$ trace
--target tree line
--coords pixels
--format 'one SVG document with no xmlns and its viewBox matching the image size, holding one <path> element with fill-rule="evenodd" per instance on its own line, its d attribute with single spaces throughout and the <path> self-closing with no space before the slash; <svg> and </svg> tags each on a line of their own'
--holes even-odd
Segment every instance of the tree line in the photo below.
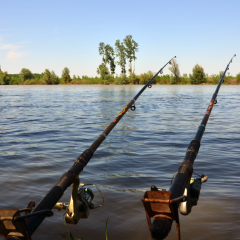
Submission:
<svg viewBox="0 0 240 240">
<path fill-rule="evenodd" d="M 3 72 L 0 67 L 0 85 L 22 85 L 43 84 L 54 84 L 54 85 L 62 83 L 63 84 L 68 84 L 71 82 L 70 71 L 66 66 L 62 71 L 62 75 L 60 79 L 57 75 L 56 75 L 54 71 L 49 71 L 51 70 L 47 69 L 46 68 L 44 72 L 40 74 L 36 73 L 32 73 L 29 69 L 25 68 L 22 68 L 20 73 L 18 74 L 8 74 L 7 72 Z"/>
<path fill-rule="evenodd" d="M 105 45 L 103 42 L 99 44 L 99 53 L 102 57 L 102 61 L 97 70 L 100 76 L 101 77 L 90 77 L 83 75 L 82 77 L 73 75 L 71 79 L 69 68 L 65 67 L 62 71 L 61 77 L 57 76 L 54 71 L 47 69 L 41 74 L 36 73 L 32 73 L 29 69 L 23 68 L 19 74 L 9 74 L 5 71 L 4 73 L 0 68 L 0 85 L 42 85 L 46 84 L 50 85 L 63 84 L 102 84 L 106 85 L 111 84 L 121 85 L 126 84 L 145 84 L 153 77 L 155 73 L 151 71 L 137 75 L 135 73 L 135 63 L 133 67 L 131 62 L 135 62 L 136 58 L 135 54 L 138 50 L 138 44 L 133 40 L 131 35 L 128 35 L 123 41 L 117 40 L 115 44 L 115 50 L 108 44 Z M 161 74 L 157 76 L 153 82 L 153 84 L 217 84 L 223 73 L 215 74 L 208 76 L 204 71 L 203 67 L 197 64 L 193 67 L 191 74 L 180 74 L 179 65 L 175 59 L 173 59 L 170 64 L 169 69 L 171 73 L 165 75 Z M 231 76 L 229 72 L 224 79 L 224 84 L 240 84 L 240 72 L 235 76 Z M 119 76 L 115 73 L 116 63 L 121 67 L 121 73 Z M 126 75 L 126 61 L 129 60 L 129 70 L 128 68 L 129 76 Z M 119 58 L 115 63 L 115 56 Z M 108 66 L 110 70 L 109 72 Z"/>
</svg>

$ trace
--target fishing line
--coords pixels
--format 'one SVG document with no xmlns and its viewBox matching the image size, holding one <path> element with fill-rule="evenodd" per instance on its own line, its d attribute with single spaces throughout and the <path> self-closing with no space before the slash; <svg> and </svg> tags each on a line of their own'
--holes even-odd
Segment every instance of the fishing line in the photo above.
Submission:
<svg viewBox="0 0 240 240">
<path fill-rule="evenodd" d="M 171 186 L 173 181 L 173 180 L 177 174 L 179 172 L 176 172 L 173 176 L 171 180 Z M 194 174 L 202 178 L 202 176 L 198 174 L 193 171 Z"/>
<path fill-rule="evenodd" d="M 179 64 L 180 68 L 185 72 L 183 73 L 182 74 L 187 74 L 188 75 L 184 68 L 183 69 L 182 64 Z M 183 78 L 183 75 L 182 76 Z M 181 75 L 181 74 L 180 74 L 180 75 Z"/>
<path fill-rule="evenodd" d="M 236 58 L 239 62 L 240 64 L 240 59 L 239 61 L 238 57 L 235 56 Z"/>
</svg>

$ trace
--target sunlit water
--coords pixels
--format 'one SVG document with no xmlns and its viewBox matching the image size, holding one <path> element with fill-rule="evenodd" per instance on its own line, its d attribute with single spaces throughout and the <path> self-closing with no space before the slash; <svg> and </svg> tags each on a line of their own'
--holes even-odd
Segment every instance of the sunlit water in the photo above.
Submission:
<svg viewBox="0 0 240 240">
<path fill-rule="evenodd" d="M 103 207 L 91 211 L 89 218 L 80 220 L 77 225 L 69 225 L 74 237 L 80 236 L 85 240 L 105 240 L 105 224 L 108 216 L 108 240 L 137 239 L 150 239 L 145 213 L 141 200 L 145 191 L 152 185 L 169 189 L 172 175 L 176 172 L 184 157 L 187 147 L 193 138 L 202 119 L 216 86 L 154 86 L 145 91 L 136 103 L 136 112 L 129 111 L 113 130 L 96 152 L 80 176 L 82 182 L 96 184 L 103 193 L 105 202 Z M 25 208 L 30 201 L 38 202 L 58 181 L 61 175 L 68 170 L 79 155 L 90 145 L 140 89 L 142 86 L 0 86 L 0 165 L 1 169 L 0 180 L 0 208 Z M 211 239 L 240 239 L 240 159 L 240 109 L 239 98 L 240 86 L 222 86 L 219 93 L 218 102 L 214 107 L 201 143 L 201 147 L 194 165 L 194 171 L 200 174 L 204 173 L 209 176 L 208 182 L 203 185 L 198 206 L 193 207 L 191 215 L 180 216 L 182 239 L 190 240 Z M 62 221 L 63 211 L 54 210 L 54 216 L 45 220 L 34 234 L 32 240 L 70 239 Z M 61 200 L 66 202 L 70 200 L 71 187 L 65 193 Z M 93 202 L 97 205 L 101 203 L 101 197 L 94 188 L 95 198 Z M 176 239 L 175 225 L 167 239 Z"/>
</svg>

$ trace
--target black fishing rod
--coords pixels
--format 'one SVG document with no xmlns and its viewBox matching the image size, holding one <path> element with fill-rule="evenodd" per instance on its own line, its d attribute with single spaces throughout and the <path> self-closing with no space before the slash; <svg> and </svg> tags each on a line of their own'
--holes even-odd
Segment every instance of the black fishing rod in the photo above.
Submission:
<svg viewBox="0 0 240 240">
<path fill-rule="evenodd" d="M 194 161 L 197 156 L 200 147 L 200 143 L 213 107 L 213 105 L 217 103 L 217 96 L 224 79 L 226 73 L 232 60 L 237 55 L 235 54 L 230 61 L 227 66 L 219 82 L 200 125 L 194 138 L 190 143 L 188 147 L 183 161 L 178 170 L 170 188 L 169 191 L 160 192 L 155 186 L 150 187 L 152 191 L 147 191 L 142 199 L 146 212 L 148 224 L 152 239 L 160 240 L 165 238 L 170 231 L 173 220 L 176 220 L 177 234 L 177 239 L 180 239 L 180 229 L 178 213 L 178 206 L 181 214 L 186 215 L 190 213 L 192 206 L 196 206 L 198 200 L 202 183 L 207 181 L 207 176 L 202 175 L 201 178 L 195 179 L 191 179 L 193 172 L 193 165 Z M 150 220 L 151 216 L 155 218 L 152 224 Z"/>
<path fill-rule="evenodd" d="M 0 231 L 7 240 L 13 239 L 18 240 L 30 240 L 32 235 L 44 219 L 48 216 L 53 216 L 51 209 L 55 208 L 67 210 L 65 217 L 67 222 L 76 224 L 80 218 L 86 218 L 89 213 L 90 203 L 93 196 L 92 192 L 85 188 L 82 192 L 82 188 L 79 189 L 79 175 L 92 157 L 94 153 L 111 131 L 117 124 L 129 109 L 135 111 L 135 102 L 147 87 L 152 87 L 151 83 L 159 73 L 162 74 L 162 70 L 170 63 L 173 58 L 165 64 L 145 85 L 137 94 L 123 109 L 109 125 L 99 136 L 88 149 L 85 150 L 77 159 L 69 171 L 63 174 L 58 183 L 54 186 L 33 210 L 33 202 L 30 203 L 27 209 L 16 210 L 8 211 L 5 209 L 0 210 L 0 222 L 3 221 L 11 220 L 14 226 L 11 225 L 12 229 L 16 230 L 2 229 L 0 223 Z M 62 203 L 57 203 L 64 193 L 64 192 L 72 183 L 72 195 L 68 206 Z M 26 211 L 26 215 L 21 216 L 20 213 Z"/>
</svg>

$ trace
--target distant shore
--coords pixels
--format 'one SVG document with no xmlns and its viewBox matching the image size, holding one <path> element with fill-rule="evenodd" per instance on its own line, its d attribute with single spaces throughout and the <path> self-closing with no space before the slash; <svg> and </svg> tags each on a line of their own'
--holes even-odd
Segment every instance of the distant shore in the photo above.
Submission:
<svg viewBox="0 0 240 240">
<path fill-rule="evenodd" d="M 142 85 L 147 83 L 154 75 L 144 74 L 131 76 L 123 78 L 121 77 L 113 77 L 105 80 L 97 77 L 92 77 L 82 76 L 82 78 L 74 76 L 69 82 L 65 82 L 64 79 L 60 78 L 54 84 L 50 84 L 45 81 L 40 74 L 33 74 L 33 77 L 24 81 L 24 80 L 19 77 L 19 74 L 9 74 L 10 78 L 8 84 L 1 84 L 4 85 Z M 153 84 L 162 85 L 191 85 L 190 78 L 186 76 L 178 78 L 173 81 L 173 77 L 169 75 L 165 75 L 161 76 L 158 76 L 154 79 Z M 205 83 L 197 84 L 193 85 L 215 85 L 219 83 L 220 77 L 219 75 L 213 75 L 206 78 Z M 236 77 L 230 76 L 225 76 L 224 80 L 223 85 L 239 85 L 240 81 Z"/>
<path fill-rule="evenodd" d="M 31 73 L 29 69 L 24 69 L 25 72 L 18 74 L 9 74 L 5 72 L 0 71 L 0 85 L 144 85 L 153 77 L 155 73 L 150 71 L 139 75 L 134 74 L 134 73 L 127 75 L 114 76 L 110 74 L 106 76 L 106 80 L 99 77 L 89 77 L 85 75 L 81 77 L 73 75 L 72 79 L 68 73 L 67 76 L 58 77 L 53 71 L 45 70 L 45 72 L 41 74 L 35 73 Z M 194 82 L 191 78 L 191 75 L 184 74 L 177 78 L 172 75 L 157 75 L 151 84 L 164 85 L 217 85 L 222 75 L 222 71 L 221 73 L 209 76 L 206 73 L 204 79 L 200 80 L 196 79 Z M 234 76 L 229 75 L 224 77 L 223 85 L 240 85 L 240 72 L 238 75 Z"/>
</svg>

